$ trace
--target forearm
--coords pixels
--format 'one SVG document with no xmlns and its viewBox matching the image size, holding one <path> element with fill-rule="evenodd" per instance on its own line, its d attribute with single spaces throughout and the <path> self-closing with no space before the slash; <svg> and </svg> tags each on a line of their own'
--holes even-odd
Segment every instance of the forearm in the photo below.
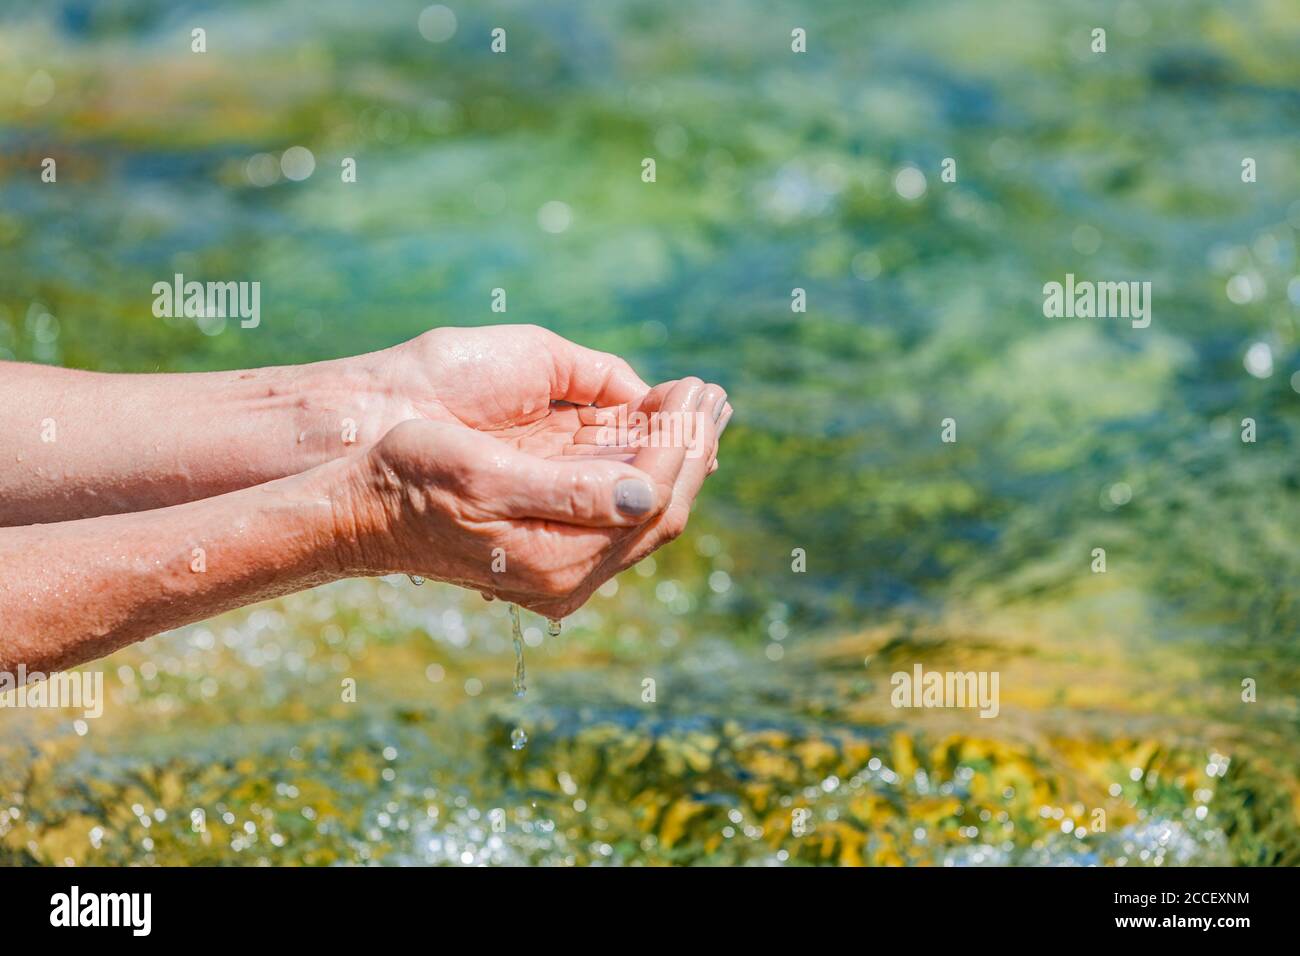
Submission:
<svg viewBox="0 0 1300 956">
<path fill-rule="evenodd" d="M 380 371 L 380 353 L 308 365 L 194 374 L 105 374 L 14 363 L 0 363 L 0 527 L 148 510 L 221 494 L 299 472 L 372 443 L 400 413 Z"/>
<path fill-rule="evenodd" d="M 345 535 L 350 461 L 334 461 L 302 474 L 209 499 L 146 512 L 0 530 L 0 671 L 14 672 L 21 663 L 30 671 L 54 671 L 100 657 L 132 642 L 243 605 L 303 589 L 345 576 L 337 558 L 340 527 Z"/>
</svg>

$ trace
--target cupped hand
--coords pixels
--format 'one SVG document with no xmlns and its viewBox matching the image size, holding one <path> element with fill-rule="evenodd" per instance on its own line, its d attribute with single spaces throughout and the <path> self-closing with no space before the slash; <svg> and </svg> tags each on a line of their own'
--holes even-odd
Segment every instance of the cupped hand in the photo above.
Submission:
<svg viewBox="0 0 1300 956">
<path fill-rule="evenodd" d="M 440 328 L 429 331 L 391 350 L 388 374 L 392 393 L 406 399 L 414 418 L 462 424 L 544 456 L 559 453 L 580 425 L 572 405 L 614 405 L 639 402 L 651 389 L 620 357 L 582 347 L 544 328 L 524 324 L 476 328 Z"/>
<path fill-rule="evenodd" d="M 369 378 L 384 398 L 375 404 L 367 432 L 377 439 L 394 426 L 409 419 L 462 424 L 543 459 L 573 453 L 614 454 L 603 448 L 594 448 L 597 429 L 586 427 L 594 421 L 587 413 L 600 408 L 653 412 L 673 382 L 650 388 L 622 357 L 580 346 L 544 328 L 525 324 L 482 327 L 446 327 L 435 329 L 388 350 L 362 357 Z M 723 417 L 730 418 L 731 408 L 723 396 Z"/>
<path fill-rule="evenodd" d="M 572 612 L 608 579 L 682 533 L 705 476 L 716 459 L 718 425 L 730 414 L 723 389 L 691 377 L 659 388 L 652 396 L 623 362 L 558 340 L 559 346 L 530 331 L 503 340 L 502 352 L 492 353 L 490 335 L 463 343 L 462 351 L 439 367 L 456 385 L 435 400 L 455 421 L 434 414 L 396 426 L 353 466 L 339 528 L 340 563 L 352 574 L 413 573 L 478 590 L 558 619 Z M 648 406 L 658 411 L 637 443 L 597 445 L 588 435 L 577 408 L 557 434 L 572 426 L 569 443 L 593 445 L 589 453 L 535 454 L 521 435 L 503 436 L 499 432 L 549 418 L 555 394 L 583 404 Z M 521 382 L 503 384 L 499 397 L 487 393 L 490 362 L 502 355 L 520 364 Z M 551 357 L 531 355 L 543 371 L 526 372 L 521 352 L 544 343 Z"/>
</svg>

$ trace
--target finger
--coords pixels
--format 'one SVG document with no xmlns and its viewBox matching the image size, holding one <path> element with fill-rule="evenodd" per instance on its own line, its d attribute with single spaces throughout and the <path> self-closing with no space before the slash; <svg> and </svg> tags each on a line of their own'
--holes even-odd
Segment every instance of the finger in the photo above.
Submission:
<svg viewBox="0 0 1300 956">
<path fill-rule="evenodd" d="M 587 425 L 581 426 L 574 432 L 573 439 L 575 444 L 613 447 L 626 446 L 635 436 L 630 431 L 615 424 Z"/>
<path fill-rule="evenodd" d="M 717 423 L 727 407 L 725 390 L 714 383 L 708 383 L 700 403 L 701 410 L 698 417 L 711 419 L 714 424 L 711 436 L 707 438 L 702 434 L 696 438 L 698 447 L 692 445 L 691 454 L 703 456 L 706 463 L 706 474 L 717 454 Z M 709 444 L 698 444 L 707 440 Z"/>
<path fill-rule="evenodd" d="M 628 413 L 626 404 L 610 408 L 585 407 L 579 410 L 578 419 L 583 423 L 574 430 L 573 443 L 583 445 L 627 446 L 637 441 L 645 434 L 647 417 L 644 413 Z"/>
<path fill-rule="evenodd" d="M 634 564 L 676 537 L 684 530 L 693 503 L 708 472 L 707 455 L 699 454 L 685 459 L 675 483 L 668 507 L 642 528 L 634 530 L 629 537 L 613 543 L 605 557 L 573 595 L 566 599 L 566 606 L 580 607 L 606 580 Z M 696 447 L 712 447 L 716 442 L 714 425 L 708 415 L 697 417 L 697 434 L 693 436 Z M 568 612 L 562 607 L 551 606 L 551 613 Z"/>
<path fill-rule="evenodd" d="M 680 380 L 671 380 L 658 384 L 650 389 L 636 402 L 604 406 L 579 406 L 579 416 L 583 424 L 594 425 L 613 425 L 621 421 L 627 421 L 636 412 L 647 415 L 661 408 L 665 399 Z"/>
<path fill-rule="evenodd" d="M 660 410 L 673 390 L 681 381 L 682 379 L 665 381 L 656 385 L 647 392 L 635 406 L 633 410 L 642 412 L 647 415 L 653 412 Z"/>
<path fill-rule="evenodd" d="M 693 503 L 711 466 L 711 458 L 716 455 L 716 428 L 710 414 L 698 410 L 708 408 L 723 392 L 716 386 L 704 386 L 696 397 L 680 405 L 681 395 L 674 396 L 673 408 L 691 407 L 698 409 L 684 418 L 688 431 L 679 437 L 683 455 L 683 461 L 673 487 L 668 508 L 641 528 L 609 533 L 627 535 L 608 539 L 596 552 L 585 551 L 595 562 L 580 584 L 570 593 L 561 598 L 523 594 L 515 602 L 551 617 L 562 617 L 581 607 L 606 580 L 678 536 L 684 530 Z M 593 542 L 565 541 L 581 551 L 591 548 Z M 569 527 L 570 537 L 576 536 L 579 529 Z"/>
<path fill-rule="evenodd" d="M 688 435 L 705 390 L 704 383 L 697 378 L 689 377 L 677 382 L 663 400 L 661 407 L 651 420 L 649 431 L 633 462 L 635 466 L 652 478 L 656 489 L 656 500 L 661 509 L 671 500 L 672 490 L 687 455 Z"/>
<path fill-rule="evenodd" d="M 584 425 L 599 426 L 615 426 L 621 418 L 625 419 L 630 407 L 625 403 L 613 406 L 578 406 L 578 414 L 580 422 Z"/>
<path fill-rule="evenodd" d="M 701 413 L 697 418 L 697 425 L 707 424 L 712 426 L 706 430 L 700 427 L 698 434 L 694 436 L 692 448 L 688 458 L 702 458 L 706 477 L 717 456 L 720 420 L 725 415 L 727 406 L 725 389 L 711 382 L 706 387 L 701 403 Z"/>
<path fill-rule="evenodd" d="M 716 442 L 711 462 L 707 473 L 711 475 L 718 469 L 718 449 L 722 435 L 726 428 L 732 416 L 733 412 L 732 406 L 728 402 L 716 428 Z"/>
<path fill-rule="evenodd" d="M 635 457 L 636 449 L 624 446 L 573 445 L 564 447 L 559 456 L 548 456 L 563 458 L 595 458 L 626 461 L 630 463 Z"/>
<path fill-rule="evenodd" d="M 719 422 L 728 405 L 726 390 L 715 383 L 710 383 L 709 391 L 702 404 L 702 410 L 707 411 L 715 424 Z"/>
<path fill-rule="evenodd" d="M 655 385 L 637 407 L 631 409 L 627 404 L 607 407 L 585 406 L 576 409 L 581 426 L 575 431 L 574 442 L 586 444 L 629 444 L 648 431 L 648 417 L 663 408 L 664 401 L 677 381 Z M 725 390 L 721 386 L 711 385 L 716 391 L 701 404 L 701 411 L 711 412 L 716 422 L 729 407 Z"/>
<path fill-rule="evenodd" d="M 435 473 L 460 500 L 462 509 L 480 520 L 534 518 L 571 525 L 573 531 L 601 528 L 625 528 L 643 523 L 665 506 L 668 497 L 659 498 L 655 481 L 647 474 L 627 462 L 594 458 L 543 458 L 521 451 L 487 434 L 467 428 L 433 423 L 411 423 L 419 429 L 403 424 L 389 434 L 415 446 L 410 454 L 428 456 L 437 464 Z M 607 546 L 607 537 L 598 542 Z"/>
<path fill-rule="evenodd" d="M 605 427 L 625 430 L 632 435 L 646 431 L 648 417 L 661 409 L 665 400 L 680 380 L 670 380 L 654 386 L 636 403 L 625 403 L 609 406 L 578 406 L 579 421 L 584 425 Z"/>
<path fill-rule="evenodd" d="M 678 475 L 667 508 L 618 550 L 623 550 L 624 567 L 635 563 L 678 536 L 685 530 L 693 504 L 707 476 L 710 458 L 708 451 L 702 450 L 687 457 Z M 702 449 L 715 448 L 715 426 L 707 415 L 697 418 L 697 432 L 694 438 L 695 447 Z"/>
<path fill-rule="evenodd" d="M 522 454 L 512 464 L 506 488 L 499 496 L 499 514 L 514 519 L 536 518 L 571 525 L 600 528 L 635 526 L 646 521 L 663 507 L 651 476 L 628 462 L 596 456 L 542 459 Z"/>
<path fill-rule="evenodd" d="M 599 405 L 604 406 L 637 403 L 650 391 L 650 386 L 641 379 L 624 359 L 611 354 L 590 349 L 572 342 L 554 333 L 547 333 L 545 343 L 552 357 L 553 375 L 551 385 L 551 399 L 568 401 L 578 405 Z"/>
</svg>

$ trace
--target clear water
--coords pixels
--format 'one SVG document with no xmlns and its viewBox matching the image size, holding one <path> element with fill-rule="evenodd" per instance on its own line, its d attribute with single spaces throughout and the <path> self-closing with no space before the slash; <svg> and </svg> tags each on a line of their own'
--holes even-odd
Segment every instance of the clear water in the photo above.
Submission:
<svg viewBox="0 0 1300 956">
<path fill-rule="evenodd" d="M 511 620 L 512 640 L 515 658 L 515 662 L 513 682 L 513 692 L 515 697 L 520 698 L 524 697 L 527 691 L 524 655 L 524 646 L 518 606 L 511 604 L 509 612 Z"/>
<path fill-rule="evenodd" d="M 522 699 L 527 693 L 523 638 L 518 607 L 512 603 L 508 609 L 511 621 L 512 641 L 515 657 L 515 668 L 512 688 L 515 697 Z M 528 739 L 524 730 L 519 726 L 511 731 L 510 739 L 512 750 L 521 750 L 527 743 Z"/>
</svg>

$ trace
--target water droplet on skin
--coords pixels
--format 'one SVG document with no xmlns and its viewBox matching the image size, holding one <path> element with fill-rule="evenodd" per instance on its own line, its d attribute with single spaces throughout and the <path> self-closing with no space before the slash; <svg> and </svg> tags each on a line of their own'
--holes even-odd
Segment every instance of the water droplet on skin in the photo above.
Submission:
<svg viewBox="0 0 1300 956">
<path fill-rule="evenodd" d="M 512 626 L 512 639 L 515 655 L 515 669 L 513 686 L 514 694 L 517 698 L 522 698 L 526 693 L 526 677 L 523 652 L 523 640 L 518 606 L 511 603 L 509 612 Z"/>
<path fill-rule="evenodd" d="M 425 578 L 417 575 L 408 575 L 409 578 L 412 584 L 416 586 L 422 586 L 425 582 Z"/>
<path fill-rule="evenodd" d="M 515 727 L 511 733 L 511 748 L 516 751 L 522 750 L 528 741 L 526 733 L 521 727 Z"/>
<path fill-rule="evenodd" d="M 553 637 L 559 636 L 562 628 L 562 621 L 554 619 L 548 619 L 548 634 Z"/>
</svg>

